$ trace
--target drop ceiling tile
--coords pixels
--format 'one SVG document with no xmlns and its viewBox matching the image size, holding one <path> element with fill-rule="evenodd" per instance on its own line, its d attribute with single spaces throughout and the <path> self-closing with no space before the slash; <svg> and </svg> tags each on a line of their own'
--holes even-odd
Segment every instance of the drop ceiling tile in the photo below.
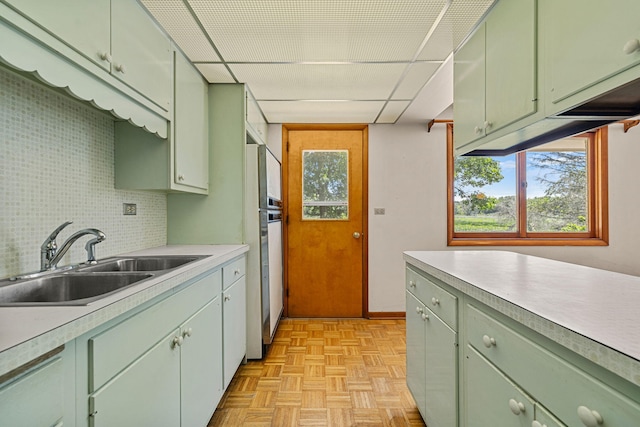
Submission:
<svg viewBox="0 0 640 427">
<path fill-rule="evenodd" d="M 438 69 L 441 65 L 441 62 L 417 62 L 412 64 L 408 71 L 392 96 L 392 99 L 397 100 L 410 100 L 414 99 L 422 88 L 426 83 Z"/>
<path fill-rule="evenodd" d="M 195 64 L 196 67 L 209 83 L 235 83 L 234 79 L 227 69 L 223 64 Z"/>
<path fill-rule="evenodd" d="M 259 105 L 269 123 L 372 123 L 375 119 L 384 105 L 384 101 L 258 101 Z"/>
<path fill-rule="evenodd" d="M 230 68 L 239 82 L 247 82 L 256 98 L 260 100 L 274 100 L 278 99 L 297 100 L 326 100 L 330 99 L 343 100 L 386 100 L 390 95 L 408 64 L 402 63 L 383 64 L 230 64 Z"/>
<path fill-rule="evenodd" d="M 446 0 L 417 1 L 413 0 L 339 0 L 311 1 L 201 0 L 187 0 L 225 60 L 234 62 L 331 61 L 405 61 L 413 59 L 429 30 L 446 4 Z"/>
<path fill-rule="evenodd" d="M 422 51 L 418 57 L 419 60 L 444 60 L 453 50 L 457 48 L 466 37 L 476 26 L 479 20 L 483 17 L 485 13 L 493 4 L 496 0 L 453 0 L 451 5 L 448 9 L 443 18 L 429 39 Z"/>
<path fill-rule="evenodd" d="M 395 123 L 396 121 L 409 105 L 411 101 L 389 101 L 376 121 L 376 123 L 382 124 L 387 123 Z"/>
<path fill-rule="evenodd" d="M 219 62 L 220 59 L 207 38 L 182 0 L 141 0 L 142 3 L 158 22 L 167 32 L 170 36 L 183 51 L 191 61 L 204 61 Z"/>
</svg>

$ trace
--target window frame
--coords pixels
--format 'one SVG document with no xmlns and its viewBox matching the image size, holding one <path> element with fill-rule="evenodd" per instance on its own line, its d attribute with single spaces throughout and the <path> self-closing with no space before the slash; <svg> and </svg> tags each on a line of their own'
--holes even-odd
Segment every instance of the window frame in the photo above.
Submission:
<svg viewBox="0 0 640 427">
<path fill-rule="evenodd" d="M 447 123 L 447 246 L 608 246 L 609 235 L 608 214 L 608 126 L 584 134 L 589 136 L 588 150 L 589 224 L 589 232 L 564 232 L 560 233 L 540 232 L 528 232 L 526 225 L 526 215 L 521 215 L 521 206 L 526 204 L 526 193 L 521 190 L 526 178 L 526 156 L 517 155 L 516 160 L 518 164 L 516 178 L 517 183 L 516 198 L 518 202 L 518 212 L 519 232 L 454 232 L 454 166 L 453 123 Z"/>
</svg>

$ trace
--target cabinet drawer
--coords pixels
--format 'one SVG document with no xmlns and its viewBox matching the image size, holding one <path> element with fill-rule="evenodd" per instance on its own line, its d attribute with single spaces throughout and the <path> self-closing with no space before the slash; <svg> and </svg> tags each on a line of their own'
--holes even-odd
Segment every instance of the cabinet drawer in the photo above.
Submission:
<svg viewBox="0 0 640 427">
<path fill-rule="evenodd" d="M 457 331 L 457 297 L 451 294 L 427 278 L 410 268 L 407 268 L 406 275 L 406 289 L 413 293 L 418 299 L 449 326 L 453 329 Z"/>
<path fill-rule="evenodd" d="M 222 268 L 223 272 L 223 290 L 226 289 L 233 283 L 241 277 L 245 275 L 246 269 L 245 256 L 237 259 Z"/>
<path fill-rule="evenodd" d="M 4 426 L 53 426 L 62 419 L 64 406 L 63 371 L 63 360 L 59 357 L 47 362 L 42 366 L 5 386 L 0 388 L 0 412 L 2 420 L 0 424 Z"/>
<path fill-rule="evenodd" d="M 528 393 L 557 416 L 561 421 L 570 426 L 583 426 L 577 411 L 597 411 L 602 417 L 607 427 L 623 427 L 636 425 L 640 419 L 640 404 L 636 402 L 571 365 L 542 347 L 471 305 L 467 305 L 466 322 L 469 344 L 517 383 L 525 386 Z"/>
<path fill-rule="evenodd" d="M 221 271 L 217 270 L 199 280 L 185 289 L 136 315 L 89 339 L 89 386 L 90 392 L 95 391 L 134 360 L 154 345 L 172 330 L 205 304 L 221 293 Z"/>
</svg>

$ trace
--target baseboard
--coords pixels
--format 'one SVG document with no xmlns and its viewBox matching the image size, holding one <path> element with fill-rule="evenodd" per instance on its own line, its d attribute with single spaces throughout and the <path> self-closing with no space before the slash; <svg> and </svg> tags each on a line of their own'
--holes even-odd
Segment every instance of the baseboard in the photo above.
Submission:
<svg viewBox="0 0 640 427">
<path fill-rule="evenodd" d="M 367 316 L 367 318 L 372 319 L 405 319 L 406 317 L 406 313 L 404 312 L 369 312 Z"/>
</svg>

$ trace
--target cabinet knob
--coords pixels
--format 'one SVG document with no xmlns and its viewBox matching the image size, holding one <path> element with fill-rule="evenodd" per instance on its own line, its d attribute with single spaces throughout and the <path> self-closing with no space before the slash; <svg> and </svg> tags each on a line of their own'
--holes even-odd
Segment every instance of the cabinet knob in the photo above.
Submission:
<svg viewBox="0 0 640 427">
<path fill-rule="evenodd" d="M 184 333 L 182 334 L 183 338 L 191 337 L 193 332 L 192 328 L 188 328 L 182 332 Z"/>
<path fill-rule="evenodd" d="M 640 50 L 640 40 L 638 39 L 633 39 L 631 40 L 630 40 L 625 44 L 623 48 L 623 52 L 628 55 Z"/>
<path fill-rule="evenodd" d="M 584 406 L 578 406 L 577 413 L 579 418 L 583 424 L 587 427 L 596 427 L 603 424 L 604 421 L 602 416 L 596 411 Z"/>
<path fill-rule="evenodd" d="M 484 346 L 488 348 L 490 348 L 494 346 L 496 346 L 496 342 L 495 338 L 491 337 L 487 335 L 484 335 L 482 338 Z"/>
<path fill-rule="evenodd" d="M 241 270 L 238 269 L 234 270 L 234 275 L 240 275 L 240 271 Z"/>
<path fill-rule="evenodd" d="M 433 306 L 439 305 L 440 303 L 439 299 L 435 297 L 432 297 L 431 301 Z"/>
<path fill-rule="evenodd" d="M 423 309 L 420 307 L 416 307 L 416 313 L 421 314 L 419 313 L 423 313 Z"/>
<path fill-rule="evenodd" d="M 181 336 L 177 336 L 173 338 L 171 347 L 174 348 L 182 345 L 183 343 L 183 337 Z"/>
<path fill-rule="evenodd" d="M 425 321 L 429 319 L 429 315 L 425 313 L 422 313 L 421 317 L 423 318 L 421 319 Z"/>
<path fill-rule="evenodd" d="M 112 57 L 109 52 L 99 52 L 98 54 L 100 59 L 108 63 L 111 63 L 112 61 Z"/>
<path fill-rule="evenodd" d="M 539 421 L 535 420 L 532 423 L 532 427 L 547 427 L 547 425 L 545 424 L 541 424 Z"/>
<path fill-rule="evenodd" d="M 510 399 L 508 403 L 509 403 L 509 407 L 511 411 L 514 415 L 520 415 L 520 414 L 525 412 L 526 410 L 525 405 L 521 402 L 519 402 L 514 399 Z"/>
<path fill-rule="evenodd" d="M 484 124 L 484 129 L 486 130 L 490 129 L 493 125 L 493 123 L 489 121 L 485 121 Z"/>
<path fill-rule="evenodd" d="M 478 126 L 475 126 L 474 131 L 477 134 L 481 134 L 482 130 L 482 128 Z"/>
<path fill-rule="evenodd" d="M 409 281 L 409 286 L 415 288 L 416 286 L 416 282 L 415 282 L 412 280 Z"/>
<path fill-rule="evenodd" d="M 124 74 L 126 73 L 126 69 L 124 65 L 125 64 L 118 64 L 114 67 L 116 71 L 122 73 L 120 74 Z"/>
<path fill-rule="evenodd" d="M 178 179 L 179 181 L 183 181 L 185 180 L 184 175 L 180 174 L 179 176 L 178 174 Z"/>
<path fill-rule="evenodd" d="M 229 295 L 225 295 L 224 297 L 224 301 L 229 301 L 231 298 L 231 296 Z"/>
</svg>

